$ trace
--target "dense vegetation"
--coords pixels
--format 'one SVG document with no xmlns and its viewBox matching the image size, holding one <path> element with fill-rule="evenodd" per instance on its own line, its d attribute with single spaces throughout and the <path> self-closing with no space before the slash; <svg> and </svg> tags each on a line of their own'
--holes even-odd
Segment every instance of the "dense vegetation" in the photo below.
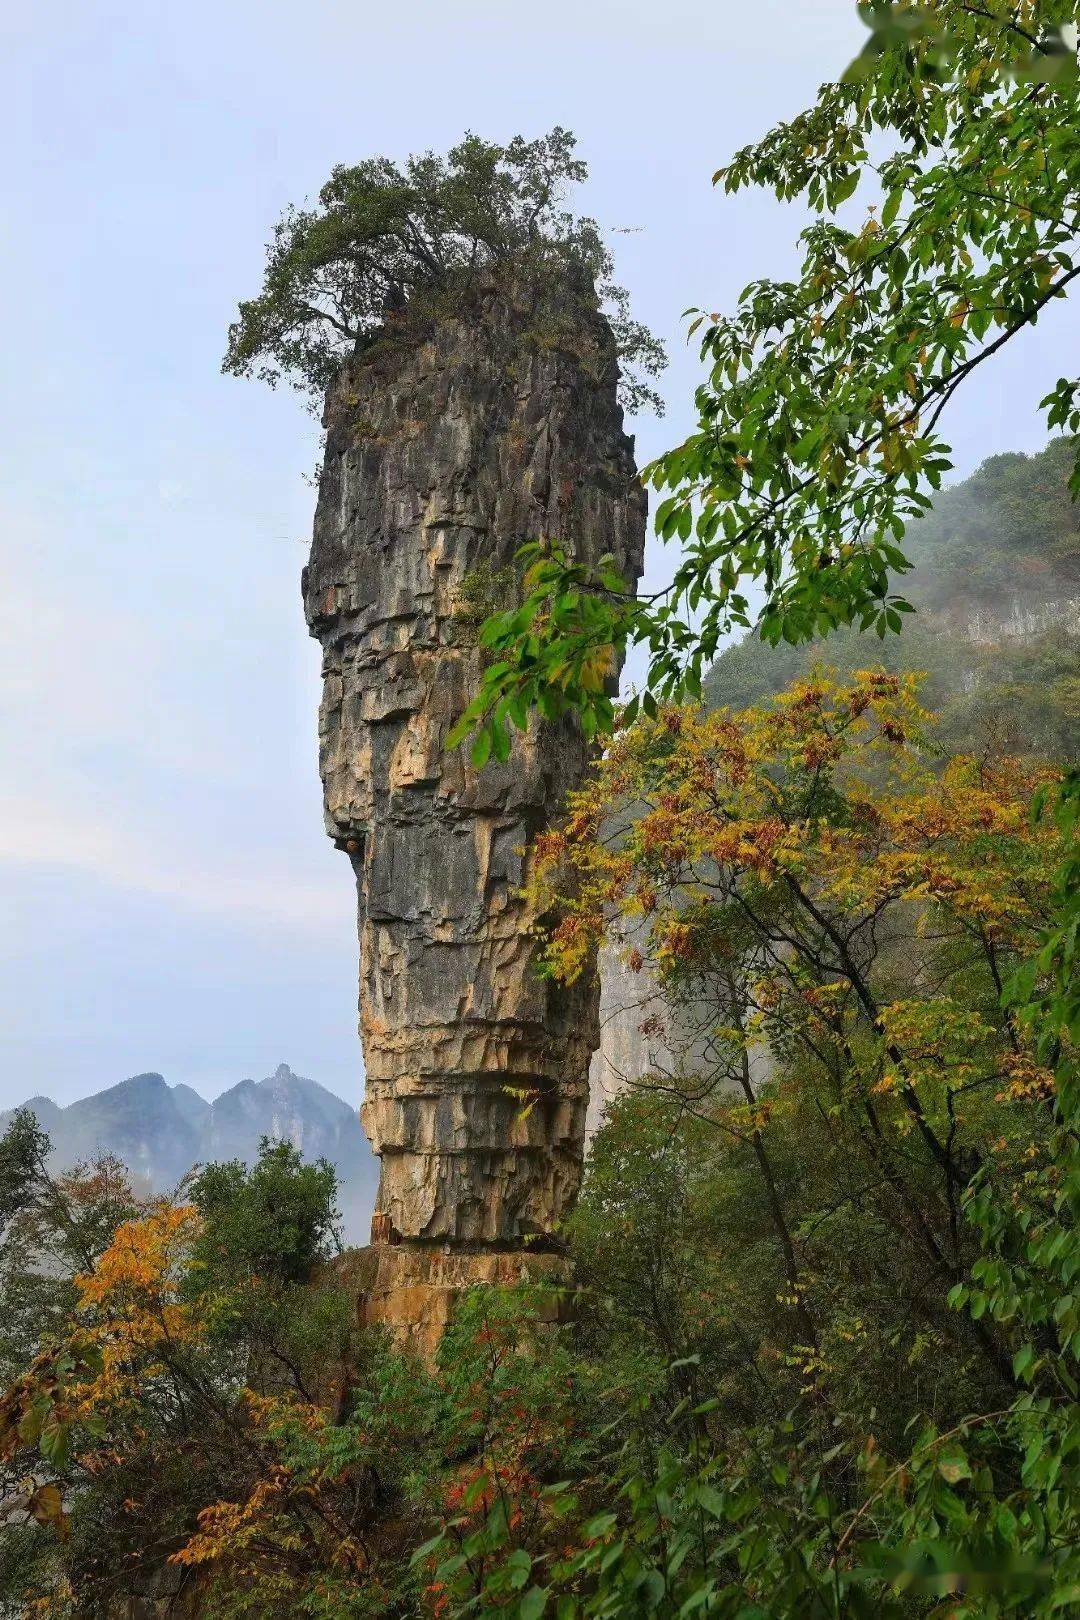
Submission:
<svg viewBox="0 0 1080 1620">
<path fill-rule="evenodd" d="M 802 115 L 780 124 L 716 174 L 729 191 L 759 184 L 815 210 L 795 279 L 751 282 L 733 315 L 696 316 L 708 375 L 697 393 L 699 429 L 646 472 L 662 499 L 656 528 L 681 550 L 670 588 L 635 603 L 606 566 L 593 577 L 557 541 L 526 548 L 525 601 L 491 617 L 479 635 L 493 659 L 455 737 L 476 733 L 473 757 L 506 753 L 509 726 L 572 711 L 590 735 L 631 728 L 613 744 L 598 798 L 577 803 L 559 853 L 573 876 L 551 968 L 573 973 L 608 908 L 651 918 L 668 987 L 696 1011 L 702 985 L 754 1019 L 794 1005 L 793 1049 L 769 1041 L 777 1069 L 742 1123 L 766 1185 L 776 1185 L 771 1088 L 817 1072 L 809 1115 L 792 1144 L 798 1187 L 813 1190 L 830 1162 L 835 1118 L 853 1107 L 882 1183 L 914 1196 L 906 1234 L 878 1234 L 896 1255 L 915 1231 L 938 1247 L 931 1287 L 963 1311 L 1004 1383 L 965 1389 L 952 1366 L 945 1387 L 971 1408 L 945 1433 L 909 1408 L 904 1443 L 875 1476 L 887 1390 L 869 1411 L 866 1494 L 856 1507 L 836 1492 L 846 1441 L 805 1445 L 815 1407 L 810 1392 L 797 1408 L 791 1456 L 755 1436 L 744 1459 L 690 1428 L 676 1445 L 647 1444 L 622 1471 L 584 1605 L 592 1613 L 719 1613 L 747 1617 L 827 1614 L 1048 1615 L 1077 1609 L 1080 1482 L 1080 1093 L 1074 1047 L 1080 1035 L 1080 775 L 1074 765 L 1029 797 L 1030 826 L 1061 837 L 1024 962 L 991 915 L 1015 889 L 986 849 L 970 890 L 953 865 L 966 795 L 1006 739 L 974 761 L 933 773 L 942 802 L 898 829 L 888 803 L 855 803 L 838 763 L 848 726 L 835 711 L 801 761 L 775 757 L 785 731 L 832 702 L 816 677 L 790 691 L 787 720 L 751 724 L 723 711 L 707 724 L 659 705 L 698 695 L 725 630 L 749 622 L 748 584 L 764 594 L 756 644 L 798 646 L 842 629 L 898 633 L 916 605 L 894 593 L 912 524 L 927 511 L 951 462 L 938 425 L 957 391 L 1080 275 L 1080 129 L 1074 7 L 1056 0 L 883 0 L 858 7 L 871 31 L 863 56 Z M 985 953 L 996 1026 L 1016 1059 L 1039 1067 L 1046 1138 L 1006 1186 L 994 1171 L 999 1141 L 957 1149 L 975 1114 L 953 1064 L 969 1065 L 972 1086 L 994 1085 L 971 960 L 935 963 L 940 913 L 958 903 Z M 769 1198 L 788 1277 L 787 1304 L 821 1344 L 802 1246 L 810 1235 Z M 602 679 L 607 651 L 648 646 L 646 688 L 617 716 Z M 1080 430 L 1080 381 L 1061 376 L 1042 402 L 1050 428 Z M 744 1015 L 710 1029 L 745 1095 L 751 1078 L 737 1056 L 756 1030 Z M 888 1176 L 880 1103 L 889 1098 L 905 1127 L 907 1161 Z M 843 1190 L 848 1215 L 837 1241 L 865 1229 L 868 1189 Z M 763 1007 L 746 975 L 761 959 L 780 978 Z M 904 1312 L 914 1305 L 918 1272 L 891 1280 Z M 908 926 L 889 936 L 880 913 L 908 901 Z M 830 1013 L 854 991 L 858 1036 Z M 865 218 L 853 229 L 843 207 L 864 183 Z M 951 1006 L 935 1034 L 920 1019 L 944 996 Z M 910 725 L 880 717 L 887 740 L 911 742 Z M 933 1234 L 935 1197 L 949 1210 L 947 1244 Z M 753 1295 L 753 1266 L 736 1270 L 738 1302 Z M 894 1004 L 873 988 L 892 957 Z M 902 1389 L 894 1349 L 870 1343 Z M 836 853 L 855 860 L 841 879 L 827 869 Z M 866 1039 L 888 1070 L 866 1068 Z M 937 1194 L 917 1170 L 926 1154 Z M 941 1268 L 965 1271 L 945 1290 Z"/>
<path fill-rule="evenodd" d="M 908 528 L 904 544 L 914 566 L 907 593 L 917 608 L 899 639 L 888 638 L 874 649 L 873 657 L 891 670 L 923 673 L 922 699 L 940 715 L 940 739 L 954 749 L 1029 753 L 1065 761 L 1080 753 L 1080 513 L 1068 485 L 1077 450 L 1068 439 L 1057 439 L 1039 455 L 1001 454 L 986 462 L 971 478 L 938 495 L 928 515 Z M 822 661 L 851 674 L 867 662 L 867 646 L 855 629 L 840 629 L 824 640 L 771 647 L 756 632 L 722 653 L 703 683 L 708 701 L 740 707 L 781 689 Z"/>
<path fill-rule="evenodd" d="M 210 1165 L 172 1200 L 137 1200 L 115 1160 L 86 1164 L 54 1181 L 47 1167 L 49 1141 L 28 1111 L 19 1111 L 0 1144 L 3 1294 L 21 1307 L 3 1345 L 6 1392 L 0 1403 L 0 1519 L 5 1520 L 0 1613 L 106 1614 L 112 1601 L 175 1589 L 167 1559 L 196 1529 L 198 1510 L 255 1478 L 267 1458 L 251 1425 L 260 1400 L 290 1392 L 304 1402 L 345 1352 L 350 1333 L 348 1308 L 340 1291 L 320 1285 L 314 1269 L 334 1248 L 334 1171 L 326 1163 L 304 1165 L 290 1145 L 265 1143 L 257 1166 Z"/>
<path fill-rule="evenodd" d="M 353 1330 L 346 1263 L 333 1260 L 333 1172 L 268 1144 L 257 1166 L 208 1166 L 181 1199 L 137 1207 L 106 1165 L 51 1182 L 41 1132 L 20 1114 L 0 1146 L 4 1273 L 24 1309 L 0 1410 L 0 1482 L 8 1552 L 0 1594 L 12 1614 L 96 1615 L 131 1594 L 197 1594 L 201 1613 L 224 1616 L 462 1614 L 806 1616 L 1055 1614 L 1080 1586 L 1080 1429 L 1074 1404 L 1080 1309 L 1057 1272 L 1078 1265 L 1074 1237 L 1057 1212 L 1064 1196 L 1052 1060 L 1000 998 L 1002 982 L 1035 951 L 1049 912 L 1067 830 L 1027 809 L 1051 768 L 955 756 L 943 766 L 911 681 L 870 670 L 847 684 L 816 677 L 742 714 L 674 708 L 624 731 L 540 852 L 535 879 L 554 918 L 548 970 L 573 978 L 602 931 L 630 924 L 630 967 L 645 917 L 671 1017 L 673 1062 L 612 1106 L 569 1235 L 583 1292 L 570 1327 L 540 1330 L 530 1300 L 479 1290 L 463 1306 L 431 1373 Z"/>
<path fill-rule="evenodd" d="M 410 157 L 402 167 L 384 157 L 336 168 L 320 192 L 316 210 L 290 208 L 276 226 L 260 295 L 242 303 L 231 329 L 223 369 L 239 376 L 255 375 L 274 386 L 281 376 L 310 395 L 318 408 L 343 359 L 375 334 L 387 335 L 406 308 L 413 318 L 452 310 L 480 272 L 511 273 L 538 292 L 557 287 L 576 271 L 587 296 L 599 295 L 612 326 L 621 367 L 620 395 L 629 410 L 648 406 L 662 413 L 663 403 L 649 382 L 666 364 L 662 345 L 630 314 L 627 293 L 612 281 L 613 261 L 595 220 L 576 217 L 561 206 L 566 188 L 587 178 L 587 166 L 574 155 L 575 137 L 559 127 L 531 143 L 517 136 L 505 146 L 469 134 L 443 159 L 432 153 Z"/>
<path fill-rule="evenodd" d="M 846 626 L 897 633 L 912 605 L 897 589 L 909 570 L 905 527 L 925 511 L 951 465 L 944 429 L 949 404 L 971 378 L 978 387 L 1004 343 L 1016 343 L 1080 275 L 1080 127 L 1076 55 L 1065 46 L 1060 29 L 1076 20 L 1072 0 L 916 0 L 858 6 L 871 31 L 867 51 L 803 113 L 781 123 L 715 173 L 730 194 L 754 185 L 806 204 L 816 217 L 800 236 L 800 265 L 791 280 L 752 280 L 732 315 L 702 312 L 693 318 L 706 374 L 695 396 L 699 426 L 644 473 L 662 497 L 655 513 L 658 534 L 678 547 L 671 584 L 635 601 L 607 568 L 593 575 L 556 536 L 529 557 L 526 600 L 491 618 L 483 637 L 495 656 L 459 734 L 475 728 L 490 749 L 534 707 L 548 715 L 572 708 L 592 730 L 610 731 L 614 709 L 601 677 L 609 647 L 645 646 L 650 659 L 643 704 L 700 694 L 702 678 L 731 627 L 751 624 L 751 594 L 763 596 L 759 633 L 769 645 L 804 641 Z M 1080 429 L 1080 383 L 1063 376 L 1043 401 L 1050 428 Z"/>
</svg>

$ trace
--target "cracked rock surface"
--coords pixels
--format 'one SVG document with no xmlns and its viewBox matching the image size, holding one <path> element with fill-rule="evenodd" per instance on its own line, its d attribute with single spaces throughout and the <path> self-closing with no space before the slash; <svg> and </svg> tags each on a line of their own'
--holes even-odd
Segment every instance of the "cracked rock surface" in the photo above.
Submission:
<svg viewBox="0 0 1080 1620">
<path fill-rule="evenodd" d="M 327 438 L 310 560 L 302 581 L 308 625 L 323 647 L 320 759 L 327 830 L 352 861 L 359 897 L 360 1023 L 367 1079 L 362 1121 L 382 1164 L 373 1235 L 384 1241 L 512 1248 L 550 1237 L 577 1195 L 584 1139 L 589 1063 L 598 1038 L 596 973 L 565 990 L 537 976 L 536 920 L 520 896 L 531 844 L 584 773 L 589 751 L 575 722 L 531 723 L 506 762 L 472 769 L 466 750 L 447 751 L 445 738 L 475 689 L 481 666 L 475 627 L 486 612 L 515 598 L 514 553 L 527 540 L 556 537 L 579 559 L 611 553 L 632 588 L 642 572 L 646 501 L 617 402 L 614 342 L 588 285 L 568 277 L 553 294 L 484 277 L 450 314 L 432 322 L 406 312 L 345 364 L 326 401 Z"/>
</svg>

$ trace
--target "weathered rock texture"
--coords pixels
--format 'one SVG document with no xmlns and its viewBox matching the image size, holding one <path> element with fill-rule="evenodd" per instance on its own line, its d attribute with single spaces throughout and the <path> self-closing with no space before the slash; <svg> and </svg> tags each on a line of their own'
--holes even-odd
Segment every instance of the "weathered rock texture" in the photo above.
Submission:
<svg viewBox="0 0 1080 1620">
<path fill-rule="evenodd" d="M 590 1067 L 590 1099 L 586 1128 L 588 1139 L 603 1124 L 606 1107 L 628 1088 L 653 1078 L 695 1090 L 705 1085 L 716 1095 L 739 1095 L 736 1079 L 722 1079 L 717 1059 L 725 1048 L 716 1040 L 716 1029 L 730 1022 L 729 1010 L 701 984 L 699 994 L 674 998 L 661 987 L 648 921 L 640 919 L 616 921 L 599 953 L 600 999 L 600 1039 Z M 757 1044 L 750 1052 L 750 1079 L 756 1091 L 772 1074 L 772 1058 L 766 1043 Z M 635 972 L 627 965 L 627 951 L 632 945 L 643 960 Z"/>
<path fill-rule="evenodd" d="M 629 1085 L 637 1084 L 659 1071 L 670 1071 L 675 1063 L 666 1038 L 670 1009 L 662 994 L 651 955 L 646 957 L 638 973 L 632 972 L 625 962 L 625 945 L 620 937 L 603 944 L 599 954 L 600 998 L 599 1002 L 600 1038 L 590 1066 L 590 1098 L 585 1131 L 589 1139 L 602 1124 L 605 1108 Z M 648 931 L 639 925 L 633 939 L 648 948 Z"/>
<path fill-rule="evenodd" d="M 464 750 L 447 751 L 446 736 L 476 687 L 481 665 L 475 637 L 486 588 L 502 606 L 514 593 L 513 554 L 525 540 L 556 536 L 579 558 L 612 553 L 627 580 L 636 584 L 642 565 L 646 504 L 617 402 L 614 343 L 589 287 L 567 280 L 555 295 L 485 279 L 452 314 L 431 323 L 406 314 L 346 364 L 326 403 L 327 443 L 304 596 L 308 625 L 324 648 L 320 754 L 328 832 L 351 857 L 359 892 L 360 1022 L 367 1078 L 363 1122 L 382 1163 L 373 1239 L 475 1252 L 543 1247 L 577 1194 L 584 1137 L 589 1061 L 598 1039 L 596 975 L 565 991 L 538 977 L 535 918 L 519 895 L 531 844 L 584 771 L 589 752 L 575 723 L 532 724 L 506 763 L 473 770 Z M 385 1256 L 388 1287 L 403 1288 L 402 1261 Z M 530 1110 L 511 1091 L 536 1097 Z"/>
<path fill-rule="evenodd" d="M 480 1286 L 513 1287 L 524 1282 L 529 1284 L 536 1326 L 566 1320 L 570 1310 L 569 1266 L 559 1253 L 487 1248 L 402 1244 L 395 1246 L 377 1244 L 336 1257 L 332 1267 L 333 1284 L 356 1297 L 360 1327 L 386 1329 L 400 1347 L 431 1363 L 458 1299 L 465 1288 Z M 333 1371 L 346 1385 L 351 1369 L 346 1366 Z"/>
</svg>

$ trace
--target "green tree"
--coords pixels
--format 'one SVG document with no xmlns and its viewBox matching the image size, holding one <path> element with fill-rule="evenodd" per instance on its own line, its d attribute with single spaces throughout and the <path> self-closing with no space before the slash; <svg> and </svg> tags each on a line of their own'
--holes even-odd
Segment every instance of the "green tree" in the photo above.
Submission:
<svg viewBox="0 0 1080 1620">
<path fill-rule="evenodd" d="M 262 1392 L 286 1386 L 308 1401 L 318 1392 L 338 1398 L 327 1386 L 340 1369 L 327 1363 L 326 1349 L 349 1342 L 350 1309 L 327 1267 L 327 1262 L 341 1250 L 336 1207 L 336 1169 L 325 1159 L 306 1164 L 293 1144 L 262 1138 L 258 1161 L 250 1167 L 239 1160 L 206 1165 L 192 1182 L 191 1197 L 202 1219 L 192 1246 L 189 1291 L 209 1303 L 208 1335 L 248 1387 Z"/>
<path fill-rule="evenodd" d="M 290 207 L 274 229 L 261 294 L 240 304 L 238 320 L 231 326 L 223 370 L 241 376 L 255 375 L 273 385 L 283 376 L 320 403 L 343 358 L 372 335 L 387 328 L 407 305 L 415 312 L 444 313 L 483 269 L 523 273 L 539 287 L 576 267 L 598 288 L 612 325 L 623 370 L 621 397 L 631 411 L 647 405 L 662 412 L 662 401 L 646 379 L 657 375 L 665 363 L 663 347 L 629 312 L 627 293 L 612 282 L 612 259 L 595 220 L 576 217 L 561 205 L 567 187 L 586 180 L 587 166 L 575 154 L 575 136 L 559 126 L 535 141 L 516 137 L 504 146 L 469 133 L 443 158 L 429 152 L 398 164 L 383 156 L 333 170 L 313 210 Z"/>
<path fill-rule="evenodd" d="M 24 1108 L 16 1112 L 0 1140 L 0 1294 L 4 1307 L 0 1320 L 0 1386 L 16 1376 L 38 1352 L 74 1303 L 73 1278 L 92 1267 L 109 1243 L 119 1222 L 135 1214 L 138 1205 L 125 1167 L 111 1155 L 102 1155 L 55 1173 L 50 1168 L 51 1141 L 31 1110 Z"/>
<path fill-rule="evenodd" d="M 251 1167 L 238 1160 L 210 1164 L 201 1169 L 192 1183 L 191 1196 L 205 1223 L 195 1250 L 200 1268 L 212 1285 L 231 1285 L 257 1274 L 284 1284 L 306 1281 L 315 1265 L 342 1247 L 337 1231 L 336 1172 L 326 1159 L 306 1164 L 292 1143 L 262 1138 L 257 1162 Z"/>
<path fill-rule="evenodd" d="M 658 534 L 681 547 L 671 586 L 636 602 L 611 577 L 584 572 L 558 544 L 532 555 L 524 604 L 492 618 L 481 636 L 494 657 L 462 729 L 523 724 L 531 705 L 548 715 L 575 708 L 596 729 L 611 727 L 612 704 L 590 678 L 598 648 L 644 644 L 651 655 L 643 704 L 700 690 L 701 676 L 730 628 L 750 624 L 749 587 L 765 595 L 758 626 L 766 642 L 799 642 L 844 625 L 898 632 L 910 605 L 893 588 L 908 566 L 904 526 L 924 511 L 950 465 L 943 414 L 957 392 L 1066 293 L 1080 272 L 1075 243 L 1080 216 L 1080 132 L 1075 55 L 1066 49 L 1062 30 L 1074 20 L 1073 0 L 916 0 L 858 7 L 872 31 L 866 52 L 805 111 L 739 152 L 714 178 L 730 193 L 761 185 L 787 202 L 802 198 L 817 217 L 801 236 L 801 262 L 791 280 L 755 279 L 731 315 L 696 313 L 692 322 L 708 372 L 697 392 L 698 428 L 645 471 L 662 498 L 655 514 Z M 1050 427 L 1080 428 L 1080 382 L 1063 377 L 1044 401 Z"/>
<path fill-rule="evenodd" d="M 938 738 L 952 751 L 1026 754 L 1062 762 L 1080 754 L 1080 638 L 1073 605 L 1080 594 L 1080 508 L 1067 489 L 1077 447 L 1068 437 L 1058 437 L 1037 455 L 1001 454 L 988 459 L 970 478 L 938 495 L 926 517 L 909 526 L 904 546 L 913 563 L 909 595 L 917 609 L 900 636 L 887 639 L 874 653 L 890 671 L 922 672 L 921 698 L 939 717 Z M 722 652 L 704 681 L 705 701 L 740 709 L 778 692 L 823 660 L 850 675 L 867 664 L 866 641 L 853 625 L 796 645 L 771 646 L 753 631 Z"/>
</svg>

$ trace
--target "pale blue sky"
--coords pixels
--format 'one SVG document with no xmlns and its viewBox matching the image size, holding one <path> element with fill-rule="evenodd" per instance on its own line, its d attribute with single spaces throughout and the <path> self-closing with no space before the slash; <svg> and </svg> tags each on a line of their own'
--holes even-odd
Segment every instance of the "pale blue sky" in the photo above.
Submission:
<svg viewBox="0 0 1080 1620">
<path fill-rule="evenodd" d="M 348 1097 L 359 1097 L 354 906 L 349 867 L 322 836 L 316 757 L 317 651 L 304 632 L 297 585 L 309 530 L 317 430 L 295 397 L 219 376 L 220 353 L 236 300 L 257 289 L 265 241 L 284 204 L 313 196 L 335 162 L 449 146 L 467 127 L 494 139 L 571 126 L 593 173 L 578 203 L 608 227 L 645 227 L 614 242 L 637 312 L 671 342 L 667 420 L 637 423 L 642 459 L 687 431 L 697 362 L 680 344 L 680 314 L 687 305 L 730 306 L 746 280 L 789 264 L 801 216 L 764 197 L 719 198 L 708 178 L 730 152 L 811 99 L 816 85 L 852 56 L 863 38 L 849 0 L 648 0 L 547 0 L 542 6 L 484 0 L 184 0 L 56 0 L 49 6 L 8 8 L 0 23 L 0 125 L 6 157 L 0 272 L 6 351 L 0 410 L 3 583 L 0 593 L 0 1108 L 42 1090 L 64 1101 L 150 1067 L 208 1093 L 285 1061 Z M 993 451 L 1043 443 L 1034 404 L 1058 374 L 1069 327 L 1061 315 L 965 403 L 952 422 L 959 472 Z"/>
</svg>

